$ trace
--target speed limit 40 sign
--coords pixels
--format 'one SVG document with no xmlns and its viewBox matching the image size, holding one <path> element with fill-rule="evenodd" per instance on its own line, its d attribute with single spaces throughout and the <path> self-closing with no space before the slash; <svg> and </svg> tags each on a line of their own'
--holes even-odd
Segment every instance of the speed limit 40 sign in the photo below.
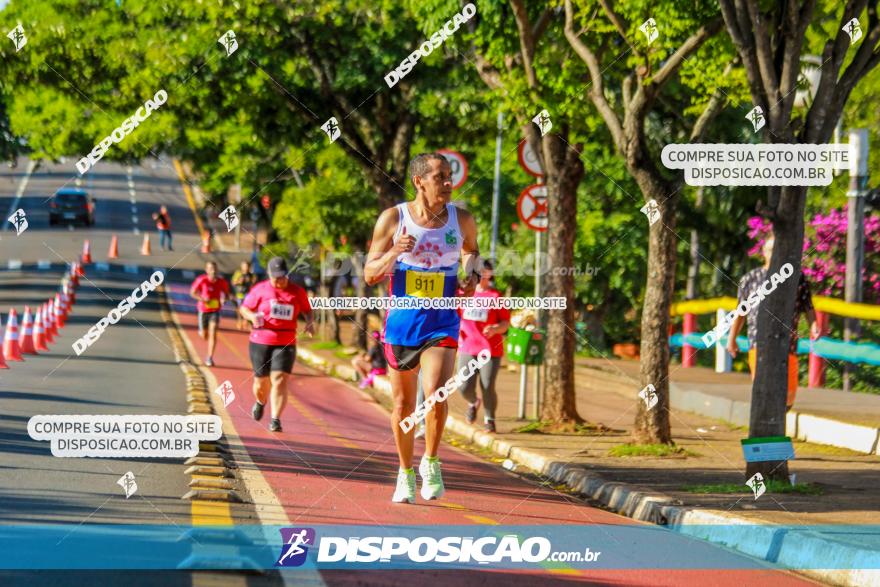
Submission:
<svg viewBox="0 0 880 587">
<path fill-rule="evenodd" d="M 537 156 L 530 146 L 527 140 L 523 139 L 519 144 L 518 151 L 518 160 L 522 168 L 529 174 L 535 177 L 543 177 L 544 174 Z"/>
<path fill-rule="evenodd" d="M 451 167 L 452 175 L 452 188 L 456 189 L 465 183 L 468 175 L 468 167 L 466 159 L 461 153 L 446 149 L 442 149 L 437 151 L 447 159 Z"/>
</svg>

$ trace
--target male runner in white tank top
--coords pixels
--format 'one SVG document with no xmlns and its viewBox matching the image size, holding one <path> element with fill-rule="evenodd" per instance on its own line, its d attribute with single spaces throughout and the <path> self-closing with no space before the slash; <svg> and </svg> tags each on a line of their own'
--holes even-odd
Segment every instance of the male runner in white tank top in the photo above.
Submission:
<svg viewBox="0 0 880 587">
<path fill-rule="evenodd" d="M 471 214 L 450 204 L 452 188 L 450 165 L 442 155 L 434 153 L 416 155 L 410 165 L 410 178 L 416 190 L 416 199 L 382 211 L 376 224 L 365 268 L 365 281 L 373 286 L 390 275 L 392 295 L 396 297 L 454 297 L 459 287 L 465 296 L 472 295 L 479 277 L 476 222 Z M 415 474 L 412 468 L 414 438 L 412 429 L 404 433 L 398 424 L 415 410 L 416 389 L 420 370 L 425 397 L 429 397 L 452 376 L 455 364 L 459 319 L 456 309 L 391 309 L 386 316 L 384 340 L 394 401 L 391 423 L 398 452 L 400 469 L 392 501 L 415 503 Z M 447 403 L 438 401 L 426 417 L 426 449 L 418 470 L 422 479 L 421 496 L 427 500 L 442 497 L 444 490 L 437 454 L 447 415 Z M 459 264 L 465 268 L 463 282 L 457 281 Z"/>
</svg>

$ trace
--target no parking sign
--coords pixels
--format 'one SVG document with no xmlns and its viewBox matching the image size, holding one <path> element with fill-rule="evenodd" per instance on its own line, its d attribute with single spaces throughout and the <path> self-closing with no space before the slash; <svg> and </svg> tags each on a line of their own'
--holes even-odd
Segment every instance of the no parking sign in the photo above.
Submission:
<svg viewBox="0 0 880 587">
<path fill-rule="evenodd" d="M 517 212 L 520 219 L 524 223 L 532 230 L 543 232 L 547 230 L 548 224 L 547 193 L 546 185 L 537 184 L 526 187 L 520 195 L 517 202 Z"/>
</svg>

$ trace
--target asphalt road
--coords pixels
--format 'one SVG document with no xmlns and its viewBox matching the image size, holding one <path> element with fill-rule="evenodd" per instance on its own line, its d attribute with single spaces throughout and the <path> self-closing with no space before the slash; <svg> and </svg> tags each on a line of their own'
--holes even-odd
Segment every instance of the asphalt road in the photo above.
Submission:
<svg viewBox="0 0 880 587">
<path fill-rule="evenodd" d="M 197 269 L 210 257 L 199 253 L 201 242 L 194 216 L 185 198 L 171 159 L 153 160 L 134 167 L 101 161 L 82 178 L 76 172 L 73 159 L 62 163 L 42 163 L 28 176 L 29 161 L 21 158 L 16 168 L 0 167 L 0 211 L 3 222 L 0 228 L 0 248 L 3 260 L 19 260 L 25 263 L 45 260 L 56 263 L 74 260 L 82 251 L 84 240 L 90 240 L 92 258 L 96 261 L 106 261 L 112 236 L 117 235 L 119 242 L 120 263 L 154 264 Z M 81 225 L 49 225 L 49 202 L 52 195 L 62 187 L 78 187 L 89 192 L 95 200 L 95 225 L 88 228 Z M 155 224 L 151 217 L 163 205 L 167 206 L 172 223 L 173 251 L 161 251 Z M 25 210 L 29 225 L 26 231 L 16 238 L 14 227 L 6 219 L 18 208 Z M 152 256 L 146 258 L 140 253 L 145 233 L 150 235 Z M 213 255 L 224 265 L 234 262 L 243 255 Z M 24 183 L 20 198 L 15 198 Z"/>
<path fill-rule="evenodd" d="M 379 527 L 394 524 L 458 525 L 635 524 L 629 519 L 599 509 L 448 445 L 441 449 L 448 494 L 436 502 L 414 505 L 390 504 L 397 459 L 386 412 L 357 389 L 298 365 L 290 385 L 291 400 L 283 417 L 284 433 L 272 434 L 249 416 L 251 375 L 245 333 L 232 331 L 233 321 L 225 318 L 214 369 L 203 368 L 210 386 L 229 379 L 238 397 L 228 409 L 218 408 L 236 457 L 246 503 L 230 508 L 231 519 L 238 525 L 273 522 L 281 525 L 354 524 Z M 188 489 L 182 459 L 66 459 L 51 457 L 48 444 L 27 436 L 27 420 L 35 414 L 186 414 L 184 377 L 175 360 L 154 293 L 78 357 L 70 345 L 129 293 L 137 282 L 119 277 L 100 277 L 86 273 L 71 317 L 50 351 L 0 372 L 0 528 L 13 524 L 63 523 L 70 533 L 62 540 L 75 540 L 83 525 L 137 523 L 186 526 L 198 523 L 200 513 L 181 497 Z M 172 168 L 160 163 L 132 168 L 101 163 L 81 182 L 97 199 L 96 227 L 49 227 L 45 201 L 60 186 L 73 183 L 73 160 L 65 164 L 42 166 L 31 175 L 20 199 L 15 196 L 28 167 L 26 162 L 0 173 L 0 210 L 25 209 L 31 226 L 19 237 L 10 229 L 0 232 L 0 311 L 5 319 L 9 307 L 39 304 L 58 287 L 59 272 L 6 270 L 10 261 L 71 261 L 81 253 L 83 240 L 89 238 L 96 262 L 105 260 L 111 234 L 119 235 L 124 263 L 195 269 L 203 263 L 195 221 Z M 586 571 L 560 569 L 526 573 L 437 571 L 322 571 L 319 575 L 290 572 L 265 574 L 168 572 L 0 572 L 1 585 L 278 585 L 405 585 L 409 583 L 471 585 L 599 584 L 604 585 L 782 585 L 810 584 L 790 573 L 762 569 L 745 571 L 669 570 Z M 175 230 L 175 252 L 155 253 L 147 259 L 137 254 L 144 233 L 153 227 L 148 215 L 162 203 L 170 207 Z M 204 357 L 204 344 L 195 334 L 195 317 L 185 295 L 187 283 L 168 284 L 174 307 L 196 357 Z M 116 481 L 130 470 L 138 482 L 138 492 L 126 500 Z M 738 557 L 706 545 L 699 546 L 714 557 Z M 232 255 L 217 255 L 228 263 L 236 261 Z"/>
</svg>

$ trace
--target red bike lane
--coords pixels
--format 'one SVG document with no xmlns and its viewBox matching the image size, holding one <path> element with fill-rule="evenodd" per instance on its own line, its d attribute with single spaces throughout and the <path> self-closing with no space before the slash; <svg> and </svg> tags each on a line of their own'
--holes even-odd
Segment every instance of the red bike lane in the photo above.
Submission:
<svg viewBox="0 0 880 587">
<path fill-rule="evenodd" d="M 234 318 L 223 317 L 211 371 L 218 382 L 230 381 L 237 397 L 227 409 L 232 423 L 247 452 L 282 505 L 293 527 L 324 524 L 380 526 L 395 525 L 634 525 L 637 521 L 590 506 L 565 494 L 527 480 L 445 443 L 440 450 L 446 494 L 440 499 L 426 503 L 419 497 L 416 505 L 391 503 L 397 471 L 397 457 L 387 412 L 357 388 L 297 363 L 289 383 L 288 405 L 281 417 L 283 433 L 268 432 L 269 408 L 260 423 L 251 418 L 253 377 L 248 356 L 248 333 L 235 330 Z M 625 585 L 739 585 L 743 583 L 780 586 L 814 584 L 786 572 L 762 570 L 583 570 L 557 568 L 526 573 L 503 571 L 320 571 L 327 584 L 342 585 L 359 583 L 395 585 L 434 578 L 453 585 L 503 584 L 508 585 L 560 584 L 566 582 Z M 187 337 L 203 358 L 207 344 L 199 338 L 192 305 L 184 301 L 185 289 L 174 284 L 171 288 L 172 305 Z M 424 449 L 424 440 L 416 440 L 415 467 Z M 604 543 L 629 548 L 611 535 Z"/>
</svg>

